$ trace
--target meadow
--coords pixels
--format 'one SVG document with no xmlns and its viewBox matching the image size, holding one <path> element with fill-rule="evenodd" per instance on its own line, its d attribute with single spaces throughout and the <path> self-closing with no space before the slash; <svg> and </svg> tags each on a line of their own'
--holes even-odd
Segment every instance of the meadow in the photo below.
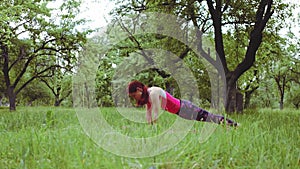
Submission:
<svg viewBox="0 0 300 169">
<path fill-rule="evenodd" d="M 119 156 L 105 150 L 99 146 L 85 133 L 80 124 L 75 109 L 69 108 L 37 107 L 18 107 L 17 112 L 10 112 L 5 108 L 0 108 L 0 169 L 46 169 L 50 168 L 57 169 L 103 169 L 146 169 L 150 168 L 165 169 L 183 169 L 198 168 L 209 169 L 213 168 L 218 169 L 250 169 L 254 168 L 273 169 L 295 169 L 300 168 L 300 111 L 292 110 L 268 110 L 264 109 L 255 111 L 248 111 L 241 115 L 233 114 L 228 116 L 242 124 L 237 128 L 228 128 L 221 125 L 217 126 L 215 130 L 206 142 L 200 142 L 199 139 L 204 122 L 194 123 L 192 127 L 185 137 L 177 144 L 169 150 L 153 157 L 137 158 L 132 158 L 123 156 Z M 159 119 L 158 124 L 152 126 L 145 124 L 137 124 L 125 119 L 114 108 L 105 108 L 102 113 L 109 124 L 113 126 L 119 132 L 136 137 L 147 137 L 162 132 L 172 125 L 176 117 L 165 112 Z"/>
</svg>

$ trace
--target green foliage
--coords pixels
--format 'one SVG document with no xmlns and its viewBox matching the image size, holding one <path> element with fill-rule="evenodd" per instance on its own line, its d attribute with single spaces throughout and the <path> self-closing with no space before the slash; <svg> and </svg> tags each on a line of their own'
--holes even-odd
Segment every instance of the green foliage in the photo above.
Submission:
<svg viewBox="0 0 300 169">
<path fill-rule="evenodd" d="M 253 93 L 253 98 L 250 105 L 250 108 L 278 108 L 278 94 L 274 92 L 277 90 L 275 83 L 272 79 L 263 79 L 265 80 L 261 81 L 260 85 L 256 92 Z"/>
<path fill-rule="evenodd" d="M 211 97 L 210 91 L 216 88 L 214 84 L 210 84 L 208 73 L 203 62 L 191 51 L 186 51 L 187 47 L 175 39 L 159 34 L 146 34 L 134 36 L 139 45 L 128 36 L 145 25 L 142 18 L 140 21 L 122 19 L 111 24 L 107 34 L 116 36 L 110 38 L 118 42 L 109 49 L 105 48 L 111 41 L 102 37 L 94 37 L 88 40 L 88 45 L 83 45 L 86 41 L 86 35 L 91 31 L 78 32 L 78 26 L 83 25 L 87 21 L 75 19 L 79 13 L 80 1 L 74 0 L 64 1 L 61 7 L 52 10 L 47 6 L 50 1 L 30 0 L 22 2 L 5 0 L 0 3 L 0 41 L 1 67 L 9 70 L 6 74 L 0 71 L 0 97 L 7 96 L 8 87 L 4 77 L 8 75 L 10 87 L 15 87 L 14 91 L 18 96 L 17 101 L 21 106 L 33 101 L 33 105 L 47 104 L 54 99 L 48 94 L 50 90 L 58 100 L 65 99 L 63 105 L 72 105 L 71 97 L 66 98 L 70 94 L 71 84 L 70 74 L 81 65 L 89 70 L 95 63 L 98 71 L 82 73 L 96 77 L 81 77 L 87 80 L 88 84 L 95 86 L 94 90 L 89 92 L 95 92 L 97 104 L 104 106 L 123 105 L 126 95 L 119 84 L 126 85 L 129 80 L 136 79 L 142 81 L 150 86 L 156 85 L 168 90 L 172 89 L 175 97 L 184 97 L 204 106 L 209 106 Z M 247 93 L 251 93 L 250 107 L 254 108 L 263 107 L 277 108 L 280 95 L 285 96 L 283 100 L 286 105 L 297 107 L 299 80 L 299 37 L 291 32 L 283 36 L 278 33 L 283 28 L 289 29 L 293 26 L 287 22 L 292 16 L 293 5 L 284 3 L 280 0 L 275 0 L 273 8 L 275 12 L 270 19 L 263 34 L 263 40 L 256 54 L 254 65 L 238 79 L 237 86 L 246 97 Z M 228 69 L 233 70 L 242 62 L 246 53 L 250 35 L 255 21 L 255 13 L 260 0 L 246 2 L 238 0 L 236 1 L 222 1 L 221 8 L 225 10 L 222 12 L 223 41 Z M 114 9 L 113 15 L 117 18 L 134 13 L 139 13 L 143 11 L 168 13 L 185 18 L 191 22 L 178 22 L 182 29 L 190 27 L 192 22 L 196 22 L 198 26 L 207 38 L 214 40 L 213 24 L 207 5 L 207 1 L 190 1 L 186 0 L 172 1 L 139 1 L 115 0 L 120 6 Z M 125 70 L 130 70 L 132 65 L 142 70 L 143 62 L 139 62 L 140 58 L 145 58 L 140 51 L 152 48 L 166 50 L 177 56 L 182 56 L 184 62 L 193 74 L 197 82 L 200 99 L 195 99 L 191 93 L 180 92 L 178 85 L 170 70 L 159 70 L 151 68 L 138 72 L 126 72 L 132 76 L 125 76 L 121 79 L 116 79 L 122 72 L 116 72 L 122 65 Z M 278 75 L 282 77 L 287 79 L 285 87 L 285 94 L 280 93 L 280 89 L 276 84 L 274 78 Z M 177 32 L 172 20 L 163 27 L 158 23 L 153 23 L 152 27 L 162 29 Z M 38 82 L 34 84 L 27 84 L 37 78 L 41 78 L 49 84 L 47 89 Z M 77 60 L 78 52 L 83 46 L 83 60 L 92 57 L 84 65 L 82 60 Z M 166 57 L 165 61 L 171 61 L 170 57 L 162 52 L 153 58 L 157 60 Z M 5 68 L 3 57 L 7 49 L 9 58 L 8 66 Z M 190 30 L 179 36 L 185 37 L 194 30 Z M 172 61 L 174 68 L 181 66 Z M 187 39 L 191 43 L 197 38 Z M 297 25 L 297 18 L 292 20 Z M 189 80 L 186 84 L 193 83 Z M 127 28 L 129 32 L 123 30 Z M 64 71 L 67 75 L 62 75 Z"/>
<path fill-rule="evenodd" d="M 291 85 L 290 90 L 288 94 L 287 103 L 291 103 L 293 106 L 294 107 L 297 109 L 299 109 L 300 107 L 300 85 L 296 83 L 291 83 Z"/>
<path fill-rule="evenodd" d="M 279 30 L 283 28 L 287 25 L 285 19 L 291 17 L 291 10 L 285 10 L 295 8 L 293 5 L 287 4 L 279 0 L 267 2 L 269 6 L 265 6 L 267 1 L 256 0 L 251 2 L 237 1 L 219 1 L 221 2 L 208 1 L 202 3 L 202 1 L 191 1 L 181 0 L 179 1 L 122 1 L 122 4 L 113 12 L 117 16 L 121 16 L 132 13 L 153 12 L 158 12 L 174 14 L 186 19 L 192 23 L 196 28 L 200 28 L 203 33 L 210 37 L 214 34 L 215 45 L 221 59 L 227 79 L 227 85 L 235 88 L 238 79 L 237 88 L 241 90 L 246 96 L 247 102 L 250 102 L 251 95 L 259 86 L 259 82 L 264 78 L 259 74 L 264 74 L 270 66 L 270 59 L 279 58 L 272 54 L 280 51 L 284 43 L 279 36 Z M 164 37 L 160 35 L 156 42 L 158 47 L 172 51 L 178 56 L 185 47 L 168 37 Z M 193 59 L 193 62 L 188 62 L 198 80 L 203 82 L 202 75 L 197 76 L 204 70 L 198 67 L 198 62 Z M 136 38 L 142 47 L 148 46 L 150 38 L 144 39 Z M 208 94 L 202 91 L 208 91 L 208 85 L 198 85 L 202 95 L 205 95 L 206 99 Z M 264 42 L 260 45 L 260 40 L 257 41 L 262 34 Z M 185 56 L 188 58 L 194 55 L 190 53 Z M 189 39 L 188 42 L 193 42 L 197 37 L 193 39 Z M 262 4 L 265 8 L 258 9 Z M 266 26 L 261 23 L 267 22 Z M 182 27 L 187 26 L 181 23 Z M 228 96 L 228 101 L 232 97 Z M 207 82 L 206 76 L 204 81 Z"/>
<path fill-rule="evenodd" d="M 159 86 L 170 92 L 177 97 L 184 97 L 193 100 L 195 92 L 187 87 L 181 86 L 181 90 L 188 91 L 181 93 L 177 84 L 179 80 L 187 84 L 195 83 L 201 91 L 202 103 L 207 103 L 210 99 L 209 87 L 210 87 L 206 68 L 199 58 L 192 52 L 190 52 L 186 45 L 174 38 L 168 37 L 162 34 L 153 34 L 149 33 L 143 34 L 138 34 L 138 30 L 143 28 L 144 24 L 141 18 L 141 23 L 136 22 L 134 18 L 130 19 L 126 18 L 112 23 L 105 38 L 96 36 L 90 39 L 90 44 L 86 45 L 86 51 L 84 55 L 99 59 L 100 60 L 96 79 L 96 92 L 98 103 L 101 105 L 108 106 L 113 104 L 113 101 L 120 100 L 126 100 L 125 96 L 115 95 L 115 93 L 124 94 L 125 91 L 121 91 L 128 82 L 133 79 L 141 81 L 149 86 Z M 176 35 L 176 29 L 183 29 L 171 22 L 165 27 L 160 28 Z M 194 82 L 185 77 L 188 75 L 183 71 L 187 71 L 193 75 L 197 82 Z M 188 33 L 183 31 L 184 33 L 178 36 L 182 38 L 186 37 Z M 159 23 L 154 23 L 148 26 L 159 26 Z M 110 46 L 110 49 L 103 49 L 103 46 Z M 174 57 L 174 55 L 181 56 L 181 58 Z M 190 70 L 184 70 L 187 66 Z M 185 25 L 185 23 L 177 23 Z M 130 35 L 135 34 L 135 37 Z"/>
<path fill-rule="evenodd" d="M 112 88 L 112 84 L 111 83 L 114 72 L 113 64 L 114 65 L 115 65 L 114 60 L 113 58 L 103 57 L 102 57 L 100 61 L 99 66 L 96 77 L 96 92 L 98 103 L 102 106 L 112 106 L 113 104 L 112 98 L 111 97 L 112 93 L 111 92 Z"/>
<path fill-rule="evenodd" d="M 18 103 L 19 105 L 28 106 L 34 106 L 49 105 L 53 99 L 53 98 L 45 85 L 37 80 L 28 85 L 22 90 L 18 99 Z"/>
<path fill-rule="evenodd" d="M 0 22 L 1 26 L 0 35 L 0 45 L 1 61 L 0 63 L 3 68 L 3 72 L 8 96 L 10 101 L 11 109 L 15 109 L 14 102 L 17 94 L 31 82 L 36 78 L 45 77 L 52 77 L 57 68 L 68 70 L 72 69 L 75 65 L 77 59 L 76 54 L 86 40 L 86 35 L 92 30 L 78 31 L 78 26 L 87 22 L 83 19 L 75 19 L 79 12 L 80 1 L 74 0 L 64 1 L 62 5 L 57 9 L 50 9 L 48 6 L 49 1 L 30 0 L 26 1 L 14 1 L 4 0 L 0 6 Z"/>
<path fill-rule="evenodd" d="M 71 95 L 72 91 L 72 79 L 71 75 L 69 71 L 63 72 L 59 69 L 57 69 L 54 73 L 52 78 L 40 78 L 40 81 L 44 83 L 51 92 L 54 98 L 54 106 L 60 106 L 60 104 L 64 101 L 71 102 L 66 99 Z"/>
</svg>

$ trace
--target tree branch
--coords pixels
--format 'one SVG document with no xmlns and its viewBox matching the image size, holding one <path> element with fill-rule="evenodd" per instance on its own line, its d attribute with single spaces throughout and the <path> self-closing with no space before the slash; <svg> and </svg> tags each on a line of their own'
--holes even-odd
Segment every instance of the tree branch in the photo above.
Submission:
<svg viewBox="0 0 300 169">
<path fill-rule="evenodd" d="M 238 65 L 234 71 L 235 76 L 231 78 L 234 82 L 235 81 L 246 71 L 252 66 L 255 61 L 255 59 L 256 53 L 261 43 L 262 39 L 262 33 L 265 27 L 267 22 L 270 18 L 274 11 L 271 11 L 271 7 L 273 2 L 272 0 L 268 0 L 267 3 L 265 0 L 261 0 L 258 9 L 256 13 L 256 19 L 255 23 L 254 28 L 251 32 L 250 36 L 250 40 L 246 53 L 244 60 Z M 267 5 L 267 10 L 265 10 L 265 9 Z"/>
<path fill-rule="evenodd" d="M 217 52 L 217 58 L 215 67 L 219 70 L 221 69 L 219 65 L 222 65 L 223 70 L 220 71 L 224 71 L 226 75 L 229 71 L 225 55 L 223 39 L 222 30 L 222 21 L 221 23 L 222 12 L 221 10 L 222 2 L 221 0 L 217 0 L 216 5 L 216 7 L 214 8 L 212 0 L 207 0 L 207 4 L 209 8 L 209 11 L 212 17 L 214 29 L 215 39 L 215 49 Z"/>
<path fill-rule="evenodd" d="M 20 73 L 17 77 L 13 85 L 13 87 L 16 87 L 19 82 L 20 81 L 22 77 L 25 73 L 31 61 L 34 59 L 35 55 L 31 55 L 28 59 L 26 63 L 24 64 L 23 68 Z"/>
<path fill-rule="evenodd" d="M 59 98 L 59 103 L 60 103 L 69 96 L 72 92 L 72 90 L 69 90 L 65 96 L 63 96 L 60 100 Z"/>
<path fill-rule="evenodd" d="M 10 71 L 15 64 L 16 64 L 26 56 L 25 47 L 21 46 L 23 47 L 20 47 L 20 50 L 18 58 L 9 66 L 8 71 Z"/>
<path fill-rule="evenodd" d="M 57 95 L 53 87 L 51 87 L 51 86 L 45 79 L 41 78 L 39 79 L 46 84 L 46 85 L 51 91 L 54 95 L 55 97 Z"/>
<path fill-rule="evenodd" d="M 33 76 L 27 81 L 16 91 L 16 95 L 24 88 L 32 81 L 37 78 L 42 77 L 41 75 L 46 72 L 54 68 L 61 67 L 58 65 L 54 65 L 52 66 L 51 66 L 45 69 L 40 72 L 39 72 L 35 75 Z"/>
<path fill-rule="evenodd" d="M 122 22 L 118 20 L 118 22 L 122 29 L 128 33 L 129 34 L 129 38 L 132 42 L 136 44 L 138 49 L 142 52 L 141 54 L 143 55 L 148 62 L 148 64 L 149 62 L 152 66 L 154 63 L 153 59 L 149 58 L 145 52 L 141 45 L 131 32 L 130 32 Z"/>
</svg>

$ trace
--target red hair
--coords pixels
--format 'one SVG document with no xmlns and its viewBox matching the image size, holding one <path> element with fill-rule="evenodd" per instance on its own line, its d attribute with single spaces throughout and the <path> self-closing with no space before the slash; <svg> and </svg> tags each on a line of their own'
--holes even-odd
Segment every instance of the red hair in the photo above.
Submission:
<svg viewBox="0 0 300 169">
<path fill-rule="evenodd" d="M 132 93 L 136 92 L 138 87 L 142 89 L 142 97 L 141 95 L 142 99 L 138 101 L 137 100 L 137 105 L 139 106 L 144 105 L 148 103 L 149 94 L 147 88 L 148 90 L 148 87 L 142 83 L 138 81 L 135 80 L 135 81 L 130 82 L 128 86 L 128 92 L 129 94 Z"/>
</svg>

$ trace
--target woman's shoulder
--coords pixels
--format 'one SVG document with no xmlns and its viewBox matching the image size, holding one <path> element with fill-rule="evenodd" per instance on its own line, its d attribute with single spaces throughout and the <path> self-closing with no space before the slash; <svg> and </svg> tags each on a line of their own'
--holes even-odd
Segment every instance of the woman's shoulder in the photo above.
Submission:
<svg viewBox="0 0 300 169">
<path fill-rule="evenodd" d="M 161 88 L 160 87 L 153 86 L 149 88 L 148 89 L 149 95 L 156 95 L 165 96 L 165 91 Z"/>
<path fill-rule="evenodd" d="M 159 87 L 155 86 L 151 86 L 153 87 L 149 87 L 148 90 L 150 92 L 159 92 L 163 91 L 163 89 Z"/>
</svg>

